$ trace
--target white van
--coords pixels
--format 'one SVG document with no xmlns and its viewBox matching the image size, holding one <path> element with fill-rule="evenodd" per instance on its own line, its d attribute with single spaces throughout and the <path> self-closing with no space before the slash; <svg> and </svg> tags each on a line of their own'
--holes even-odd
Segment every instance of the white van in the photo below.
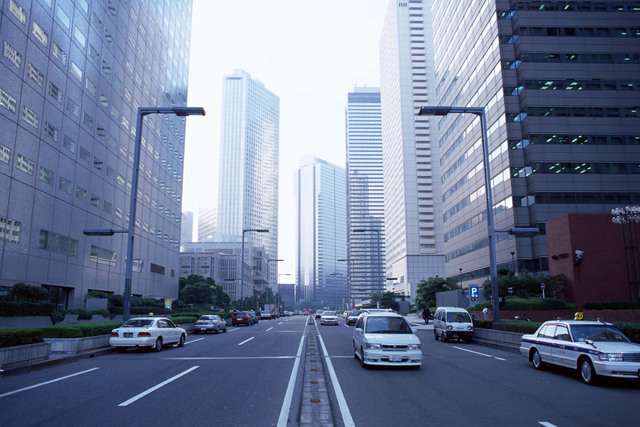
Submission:
<svg viewBox="0 0 640 427">
<path fill-rule="evenodd" d="M 434 337 L 437 341 L 440 337 L 444 343 L 449 339 L 455 339 L 469 341 L 473 339 L 473 323 L 470 314 L 466 309 L 455 307 L 438 307 L 434 316 Z"/>
</svg>

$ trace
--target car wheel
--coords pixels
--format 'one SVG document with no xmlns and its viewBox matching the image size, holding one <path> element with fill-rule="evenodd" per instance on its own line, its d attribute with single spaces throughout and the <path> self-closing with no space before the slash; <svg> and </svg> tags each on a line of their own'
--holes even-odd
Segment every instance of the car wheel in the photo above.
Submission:
<svg viewBox="0 0 640 427">
<path fill-rule="evenodd" d="M 158 337 L 155 344 L 154 349 L 156 352 L 160 352 L 162 349 L 163 345 L 163 341 L 161 337 Z"/>
<path fill-rule="evenodd" d="M 541 370 L 543 367 L 543 363 L 540 355 L 538 351 L 534 350 L 531 356 L 531 360 L 533 367 L 537 370 Z"/>
<path fill-rule="evenodd" d="M 434 329 L 434 338 L 437 342 L 438 339 L 438 336 L 436 331 Z"/>
<path fill-rule="evenodd" d="M 120 353 L 122 353 L 126 352 L 127 348 L 125 347 L 117 347 L 117 351 Z"/>
<path fill-rule="evenodd" d="M 227 331 L 227 327 L 225 324 L 223 331 L 225 334 Z"/>
<path fill-rule="evenodd" d="M 359 358 L 357 353 L 356 348 L 355 342 L 353 342 L 353 352 L 354 358 L 358 360 Z"/>
<path fill-rule="evenodd" d="M 362 368 L 367 368 L 367 366 L 364 360 L 364 354 L 362 346 L 360 350 L 361 355 L 360 360 L 360 364 Z"/>
<path fill-rule="evenodd" d="M 581 378 L 585 384 L 591 385 L 596 382 L 596 374 L 593 366 L 591 362 L 588 358 L 583 358 L 579 364 L 579 371 Z"/>
<path fill-rule="evenodd" d="M 447 342 L 447 338 L 446 331 L 443 330 L 441 337 L 443 343 Z"/>
<path fill-rule="evenodd" d="M 219 326 L 217 326 L 215 330 L 214 329 L 215 334 L 219 334 L 220 330 L 219 331 Z"/>
<path fill-rule="evenodd" d="M 178 347 L 184 347 L 186 339 L 186 338 L 184 334 L 183 333 L 180 337 L 178 345 Z"/>
</svg>

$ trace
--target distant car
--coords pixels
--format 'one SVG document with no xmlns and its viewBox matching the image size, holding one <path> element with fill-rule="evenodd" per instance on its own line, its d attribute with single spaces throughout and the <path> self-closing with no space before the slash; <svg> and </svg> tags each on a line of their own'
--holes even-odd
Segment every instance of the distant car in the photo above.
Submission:
<svg viewBox="0 0 640 427">
<path fill-rule="evenodd" d="M 261 313 L 260 318 L 263 319 L 267 319 L 265 320 L 271 319 L 271 312 L 267 310 L 263 310 Z"/>
<path fill-rule="evenodd" d="M 421 367 L 422 357 L 421 343 L 406 320 L 402 315 L 391 312 L 384 313 L 364 313 L 358 317 L 353 334 L 353 347 L 354 357 L 360 361 L 362 367 L 369 365 L 404 366 L 411 366 L 417 368 Z"/>
<path fill-rule="evenodd" d="M 260 318 L 255 312 L 256 311 L 249 311 L 248 314 L 252 317 L 254 325 L 255 324 L 257 324 L 259 322 Z"/>
<path fill-rule="evenodd" d="M 205 332 L 212 332 L 219 333 L 220 331 L 225 332 L 227 331 L 227 327 L 226 322 L 217 315 L 203 315 L 195 322 L 194 327 L 194 333 Z"/>
<path fill-rule="evenodd" d="M 247 312 L 234 312 L 232 318 L 232 324 L 233 326 L 237 326 L 243 324 L 249 326 L 253 325 L 254 323 L 253 319 L 249 313 Z"/>
<path fill-rule="evenodd" d="M 351 326 L 355 325 L 356 322 L 358 317 L 359 317 L 360 313 L 359 311 L 351 311 L 347 314 L 345 322 L 347 324 L 345 325 Z"/>
<path fill-rule="evenodd" d="M 158 317 L 137 317 L 129 320 L 120 327 L 112 330 L 109 344 L 115 347 L 122 352 L 128 348 L 137 347 L 144 347 L 153 349 L 158 352 L 162 350 L 163 346 L 171 344 L 176 344 L 180 347 L 184 346 L 187 336 L 185 329 L 181 328 L 168 318 Z"/>
<path fill-rule="evenodd" d="M 587 384 L 593 384 L 599 376 L 604 376 L 636 379 L 640 377 L 640 345 L 633 343 L 619 330 L 613 324 L 604 322 L 573 320 L 544 322 L 534 334 L 523 335 L 521 339 L 520 353 L 528 358 L 535 369 L 542 369 L 545 364 L 553 364 L 577 370 L 583 382 Z"/>
<path fill-rule="evenodd" d="M 315 318 L 317 319 L 322 317 L 323 310 L 316 310 L 315 314 Z"/>
<path fill-rule="evenodd" d="M 320 321 L 321 325 L 338 325 L 338 318 L 336 312 L 332 311 L 323 311 Z"/>
</svg>

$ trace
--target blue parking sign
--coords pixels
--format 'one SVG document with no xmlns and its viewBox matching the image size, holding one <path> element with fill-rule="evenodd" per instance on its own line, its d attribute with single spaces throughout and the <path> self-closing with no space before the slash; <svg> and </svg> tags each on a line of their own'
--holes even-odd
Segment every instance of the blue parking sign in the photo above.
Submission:
<svg viewBox="0 0 640 427">
<path fill-rule="evenodd" d="M 473 301 L 478 301 L 479 297 L 479 290 L 478 286 L 470 286 L 469 288 L 470 296 L 470 300 Z"/>
</svg>

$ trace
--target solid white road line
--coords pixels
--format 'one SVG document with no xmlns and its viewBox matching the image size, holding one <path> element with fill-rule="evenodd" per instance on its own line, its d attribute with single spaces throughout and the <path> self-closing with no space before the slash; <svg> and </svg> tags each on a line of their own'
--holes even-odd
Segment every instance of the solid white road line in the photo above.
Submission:
<svg viewBox="0 0 640 427">
<path fill-rule="evenodd" d="M 294 363 L 283 403 L 280 413 L 277 425 L 279 427 L 287 427 L 288 417 L 291 409 L 292 399 L 299 367 L 303 345 L 306 334 L 307 323 L 305 321 L 305 325 L 302 336 L 300 340 L 299 346 Z"/>
<path fill-rule="evenodd" d="M 252 337 L 238 344 L 238 346 L 240 346 L 254 339 L 256 337 Z"/>
<path fill-rule="evenodd" d="M 1 398 L 21 392 L 42 386 L 49 384 L 66 379 L 79 375 L 83 374 L 99 369 L 98 367 L 83 371 L 52 380 L 34 385 L 16 390 L 2 394 L 0 394 L 0 398 Z"/>
<path fill-rule="evenodd" d="M 353 420 L 345 398 L 341 388 L 336 374 L 332 365 L 332 363 L 325 346 L 317 324 L 317 322 L 315 325 L 322 348 L 323 352 L 334 390 L 340 409 L 344 425 L 347 427 L 355 427 L 355 424 Z"/>
<path fill-rule="evenodd" d="M 271 327 L 266 330 L 267 331 L 269 331 L 273 329 L 273 327 Z"/>
<path fill-rule="evenodd" d="M 122 407 L 127 406 L 132 403 L 149 394 L 158 389 L 183 376 L 198 368 L 200 366 L 195 366 L 163 382 L 137 395 L 126 401 L 117 405 Z"/>
<path fill-rule="evenodd" d="M 283 359 L 292 359 L 296 357 L 294 356 L 249 356 L 241 357 L 243 356 L 221 357 L 222 356 L 217 357 L 178 357 L 166 358 L 163 360 L 250 360 Z"/>
<path fill-rule="evenodd" d="M 202 340 L 204 340 L 204 338 L 199 338 L 197 339 L 191 340 L 187 342 L 185 342 L 185 345 L 189 344 Z"/>
<path fill-rule="evenodd" d="M 557 426 L 553 424 L 545 421 L 542 421 L 538 423 L 542 425 L 542 426 L 549 427 L 555 427 Z"/>
<path fill-rule="evenodd" d="M 503 361 L 506 361 L 506 359 L 501 358 L 487 354 L 474 351 L 467 349 L 462 348 L 457 346 L 451 346 L 454 348 L 471 353 L 479 355 L 486 357 L 492 358 Z"/>
</svg>

